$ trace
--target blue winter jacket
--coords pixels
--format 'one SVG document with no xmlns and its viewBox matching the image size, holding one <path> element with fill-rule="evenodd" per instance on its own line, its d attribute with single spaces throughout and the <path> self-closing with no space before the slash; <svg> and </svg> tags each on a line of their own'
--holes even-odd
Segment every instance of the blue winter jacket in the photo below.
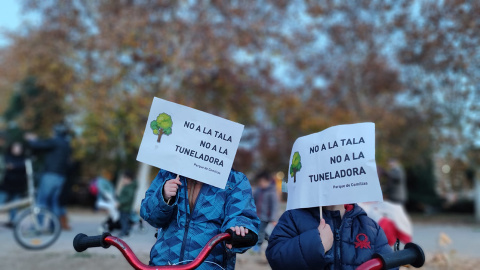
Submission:
<svg viewBox="0 0 480 270">
<path fill-rule="evenodd" d="M 333 230 L 334 242 L 332 248 L 325 253 L 318 229 L 320 221 L 319 208 L 296 209 L 287 211 L 283 214 L 269 239 L 269 244 L 265 254 L 272 269 L 354 269 L 364 262 L 370 259 L 374 253 L 384 254 L 393 252 L 388 243 L 384 233 L 377 223 L 368 217 L 362 208 L 355 204 L 346 206 L 347 210 L 342 220 L 339 211 L 323 211 L 323 217 Z"/>
<path fill-rule="evenodd" d="M 140 214 L 143 219 L 153 226 L 159 229 L 157 241 L 152 248 L 150 255 L 150 265 L 166 265 L 193 260 L 209 240 L 218 233 L 225 232 L 229 227 L 242 226 L 258 234 L 259 220 L 257 216 L 250 183 L 243 173 L 231 170 L 229 178 L 225 189 L 220 189 L 207 184 L 203 184 L 192 210 L 189 206 L 187 190 L 187 180 L 183 177 L 179 177 L 182 183 L 179 187 L 174 204 L 170 206 L 165 203 L 163 196 L 163 187 L 166 181 L 175 178 L 176 174 L 161 169 L 147 191 L 145 198 L 142 202 Z M 211 263 L 203 262 L 198 269 L 217 269 L 216 263 L 226 269 L 234 269 L 235 265 L 236 253 L 245 252 L 248 248 L 239 248 L 227 249 L 223 243 L 216 246 L 206 260 Z"/>
<path fill-rule="evenodd" d="M 69 141 L 63 136 L 58 135 L 51 139 L 30 141 L 29 145 L 33 150 L 38 151 L 45 151 L 44 173 L 54 173 L 65 177 L 67 175 L 70 164 L 70 157 L 72 150 Z"/>
</svg>

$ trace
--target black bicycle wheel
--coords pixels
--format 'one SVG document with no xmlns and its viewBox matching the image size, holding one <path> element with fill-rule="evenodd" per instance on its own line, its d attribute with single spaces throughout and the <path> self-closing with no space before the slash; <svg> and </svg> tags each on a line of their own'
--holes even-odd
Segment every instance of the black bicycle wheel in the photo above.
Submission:
<svg viewBox="0 0 480 270">
<path fill-rule="evenodd" d="M 51 211 L 41 208 L 35 208 L 32 212 L 32 208 L 28 208 L 19 215 L 15 222 L 14 233 L 15 240 L 24 248 L 32 250 L 39 250 L 47 248 L 57 240 L 61 232 L 61 228 L 59 220 Z"/>
</svg>

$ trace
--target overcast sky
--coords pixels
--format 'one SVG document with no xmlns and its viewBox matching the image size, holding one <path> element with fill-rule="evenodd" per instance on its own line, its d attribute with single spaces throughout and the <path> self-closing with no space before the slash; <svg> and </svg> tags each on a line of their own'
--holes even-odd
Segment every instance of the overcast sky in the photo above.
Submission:
<svg viewBox="0 0 480 270">
<path fill-rule="evenodd" d="M 22 17 L 20 11 L 20 6 L 21 0 L 2 0 L 0 4 L 0 46 L 4 46 L 8 44 L 2 33 L 5 29 L 9 30 L 13 30 L 18 28 L 22 21 Z"/>
</svg>

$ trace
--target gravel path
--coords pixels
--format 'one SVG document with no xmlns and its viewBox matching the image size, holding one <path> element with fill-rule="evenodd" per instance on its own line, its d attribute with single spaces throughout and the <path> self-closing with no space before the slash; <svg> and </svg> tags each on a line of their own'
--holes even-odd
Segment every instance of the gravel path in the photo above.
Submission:
<svg viewBox="0 0 480 270">
<path fill-rule="evenodd" d="M 99 249 L 78 253 L 73 250 L 72 240 L 76 234 L 81 232 L 91 236 L 99 233 L 99 225 L 105 217 L 102 213 L 94 213 L 82 210 L 71 210 L 70 215 L 73 231 L 63 232 L 57 242 L 46 250 L 40 251 L 28 251 L 21 248 L 15 241 L 11 230 L 0 226 L 0 269 L 66 269 L 70 270 L 111 269 L 131 269 L 118 251 L 114 249 Z M 477 269 L 480 264 L 480 225 L 470 224 L 436 224 L 420 222 L 414 224 L 414 242 L 418 243 L 424 248 L 427 258 L 427 265 L 422 269 Z M 154 242 L 154 229 L 150 227 L 146 234 L 135 233 L 125 240 L 137 254 L 143 262 L 148 263 L 150 249 Z M 248 252 L 238 256 L 237 269 L 243 270 L 270 269 L 264 256 L 254 254 Z M 443 233 L 451 239 L 451 243 L 445 246 L 439 245 L 439 236 Z M 7 218 L 5 214 L 0 214 L 0 223 L 5 222 Z"/>
</svg>

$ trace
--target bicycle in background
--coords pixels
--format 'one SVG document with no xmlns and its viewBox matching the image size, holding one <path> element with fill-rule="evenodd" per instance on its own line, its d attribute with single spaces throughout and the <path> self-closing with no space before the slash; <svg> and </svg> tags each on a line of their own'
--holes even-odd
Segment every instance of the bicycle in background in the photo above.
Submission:
<svg viewBox="0 0 480 270">
<path fill-rule="evenodd" d="M 47 248 L 57 240 L 61 232 L 60 222 L 57 216 L 47 209 L 41 208 L 36 204 L 35 195 L 34 173 L 33 172 L 32 159 L 28 156 L 25 160 L 25 164 L 27 177 L 28 194 L 26 198 L 14 201 L 0 206 L 0 212 L 6 212 L 12 209 L 27 207 L 15 217 L 13 224 L 13 231 L 16 242 L 24 248 L 32 250 L 39 250 Z"/>
</svg>

